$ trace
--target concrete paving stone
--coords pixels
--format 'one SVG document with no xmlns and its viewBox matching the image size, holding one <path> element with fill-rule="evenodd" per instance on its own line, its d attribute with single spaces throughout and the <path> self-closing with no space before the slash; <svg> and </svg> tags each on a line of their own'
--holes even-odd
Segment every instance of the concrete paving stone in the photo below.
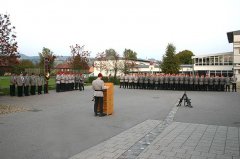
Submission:
<svg viewBox="0 0 240 159">
<path fill-rule="evenodd" d="M 192 154 L 191 159 L 207 159 L 207 157 L 201 156 L 197 156 L 193 155 Z"/>
<path fill-rule="evenodd" d="M 223 153 L 235 156 L 239 156 L 239 151 L 235 151 L 225 150 L 225 152 Z"/>
<path fill-rule="evenodd" d="M 216 155 L 216 159 L 232 159 L 232 156 L 230 155 Z"/>
<path fill-rule="evenodd" d="M 203 152 L 202 151 L 201 156 L 204 156 L 208 158 L 215 158 L 216 156 L 216 154 L 209 153 Z"/>
<path fill-rule="evenodd" d="M 178 148 L 174 148 L 173 147 L 172 152 L 181 153 L 185 154 L 187 151 L 186 149 Z"/>
<path fill-rule="evenodd" d="M 191 154 L 179 153 L 178 151 L 175 156 L 176 157 L 178 157 L 184 159 L 190 159 L 191 158 Z"/>
<path fill-rule="evenodd" d="M 233 159 L 240 159 L 240 156 L 233 156 Z"/>
<path fill-rule="evenodd" d="M 192 151 L 188 150 L 186 153 L 186 154 L 190 154 L 196 156 L 200 156 L 201 154 L 201 152 L 199 151 Z"/>
<path fill-rule="evenodd" d="M 166 156 L 160 155 L 153 155 L 153 154 L 147 159 L 166 159 Z"/>
<path fill-rule="evenodd" d="M 176 154 L 176 152 L 163 151 L 162 150 L 161 155 L 168 157 L 174 157 Z"/>
<path fill-rule="evenodd" d="M 224 151 L 212 150 L 210 150 L 209 153 L 212 153 L 222 155 L 224 154 Z"/>
</svg>

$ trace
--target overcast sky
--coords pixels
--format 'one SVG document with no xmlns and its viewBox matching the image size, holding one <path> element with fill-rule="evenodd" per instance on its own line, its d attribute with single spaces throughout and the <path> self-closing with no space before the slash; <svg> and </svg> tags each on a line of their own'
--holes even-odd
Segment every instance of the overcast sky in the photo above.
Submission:
<svg viewBox="0 0 240 159">
<path fill-rule="evenodd" d="M 105 49 L 114 48 L 121 56 L 125 48 L 135 50 L 139 58 L 150 58 L 161 59 L 168 43 L 172 43 L 176 46 L 177 52 L 187 49 L 192 51 L 196 55 L 225 52 L 232 51 L 232 44 L 228 43 L 226 32 L 240 30 L 240 0 L 83 0 L 1 0 L 0 13 L 6 13 L 10 14 L 12 24 L 16 27 L 17 39 L 19 46 L 19 52 L 28 55 L 37 55 L 45 47 L 49 48 L 57 55 L 70 55 L 70 50 L 69 46 L 76 44 L 85 45 L 85 50 L 91 51 L 91 57 L 95 57 L 96 53 L 104 51 Z"/>
</svg>

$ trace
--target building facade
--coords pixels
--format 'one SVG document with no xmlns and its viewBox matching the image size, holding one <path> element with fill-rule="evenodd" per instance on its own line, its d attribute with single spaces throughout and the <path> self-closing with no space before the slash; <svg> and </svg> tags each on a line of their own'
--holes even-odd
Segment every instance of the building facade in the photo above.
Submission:
<svg viewBox="0 0 240 159">
<path fill-rule="evenodd" d="M 192 57 L 193 61 L 193 73 L 195 74 L 204 75 L 208 74 L 209 75 L 216 75 L 220 76 L 222 75 L 230 77 L 234 75 L 238 78 L 238 82 L 240 79 L 240 31 L 234 31 L 232 32 L 228 32 L 227 35 L 229 43 L 233 43 L 233 52 L 218 53 L 205 55 L 195 56 Z"/>
</svg>

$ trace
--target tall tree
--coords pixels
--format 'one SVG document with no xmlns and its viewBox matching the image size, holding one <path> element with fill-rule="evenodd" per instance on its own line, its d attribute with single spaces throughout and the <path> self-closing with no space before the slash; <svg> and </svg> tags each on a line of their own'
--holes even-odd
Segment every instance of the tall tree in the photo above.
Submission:
<svg viewBox="0 0 240 159">
<path fill-rule="evenodd" d="M 172 44 L 168 44 L 168 45 L 166 49 L 165 55 L 163 57 L 162 63 L 160 67 L 161 67 L 163 73 L 169 73 L 173 74 L 174 73 L 178 73 L 180 67 L 179 64 L 178 58 L 176 56 L 176 49 L 174 45 Z"/>
<path fill-rule="evenodd" d="M 101 52 L 97 53 L 97 54 L 95 58 L 96 60 L 94 63 L 94 67 L 100 70 L 98 71 L 102 73 L 104 71 L 108 72 L 109 68 L 108 63 L 107 65 L 107 60 L 106 53 L 104 52 Z"/>
<path fill-rule="evenodd" d="M 176 56 L 179 60 L 180 64 L 192 64 L 192 56 L 193 56 L 195 55 L 191 52 L 193 51 L 186 50 L 184 50 L 176 54 Z"/>
<path fill-rule="evenodd" d="M 0 66 L 11 66 L 15 65 L 18 61 L 17 58 L 20 57 L 19 53 L 17 52 L 18 46 L 16 40 L 15 26 L 12 26 L 10 20 L 10 16 L 6 14 L 0 14 Z"/>
<path fill-rule="evenodd" d="M 116 76 L 120 68 L 119 61 L 120 57 L 118 53 L 113 49 L 109 49 L 105 50 L 106 57 L 109 61 L 109 65 L 111 69 L 112 67 L 114 74 L 114 81 L 116 80 Z"/>
<path fill-rule="evenodd" d="M 84 72 L 84 73 L 88 71 L 89 69 L 89 67 L 88 62 L 90 57 L 90 53 L 89 51 L 85 51 L 84 49 L 84 45 L 82 46 L 78 44 L 74 45 L 76 46 L 72 45 L 70 46 L 71 52 L 71 56 L 69 60 L 70 62 L 70 64 L 74 70 L 76 70 Z"/>
<path fill-rule="evenodd" d="M 49 69 L 52 68 L 53 68 L 55 59 L 56 57 L 52 51 L 48 48 L 43 47 L 42 51 L 43 52 L 39 53 L 40 63 L 39 61 L 39 66 L 42 68 L 44 68 L 44 62 L 47 62 L 44 60 L 47 60 L 49 68 Z"/>
<path fill-rule="evenodd" d="M 130 49 L 125 49 L 123 53 L 123 57 L 124 61 L 121 67 L 121 71 L 125 74 L 127 74 L 131 71 L 133 71 L 133 69 L 136 65 L 135 59 L 136 61 L 137 59 L 137 53 L 133 51 Z"/>
</svg>

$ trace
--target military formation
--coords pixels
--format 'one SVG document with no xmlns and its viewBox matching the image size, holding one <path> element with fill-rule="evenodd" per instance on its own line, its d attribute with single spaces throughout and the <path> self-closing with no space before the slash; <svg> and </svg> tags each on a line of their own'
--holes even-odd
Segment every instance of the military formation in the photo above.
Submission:
<svg viewBox="0 0 240 159">
<path fill-rule="evenodd" d="M 184 74 L 135 74 L 133 75 L 121 75 L 120 78 L 120 88 L 135 89 L 142 89 L 163 90 L 175 90 L 202 91 L 226 91 L 230 92 L 231 91 L 236 92 L 236 85 L 237 79 L 235 76 L 229 77 L 209 75 L 203 75 L 199 76 L 198 74 L 194 75 Z"/>
<path fill-rule="evenodd" d="M 84 77 L 82 73 L 78 73 L 64 72 L 59 72 L 58 74 L 57 72 L 56 79 L 56 92 L 63 92 L 67 91 L 78 90 L 83 91 L 84 89 Z"/>
<path fill-rule="evenodd" d="M 47 82 L 47 80 L 41 74 L 35 75 L 33 72 L 30 76 L 28 73 L 21 73 L 19 74 L 12 74 L 10 78 L 10 96 L 15 96 L 17 93 L 17 96 L 21 97 L 24 96 L 35 95 L 36 93 L 36 91 L 39 95 L 43 93 L 41 92 L 48 93 Z"/>
</svg>

